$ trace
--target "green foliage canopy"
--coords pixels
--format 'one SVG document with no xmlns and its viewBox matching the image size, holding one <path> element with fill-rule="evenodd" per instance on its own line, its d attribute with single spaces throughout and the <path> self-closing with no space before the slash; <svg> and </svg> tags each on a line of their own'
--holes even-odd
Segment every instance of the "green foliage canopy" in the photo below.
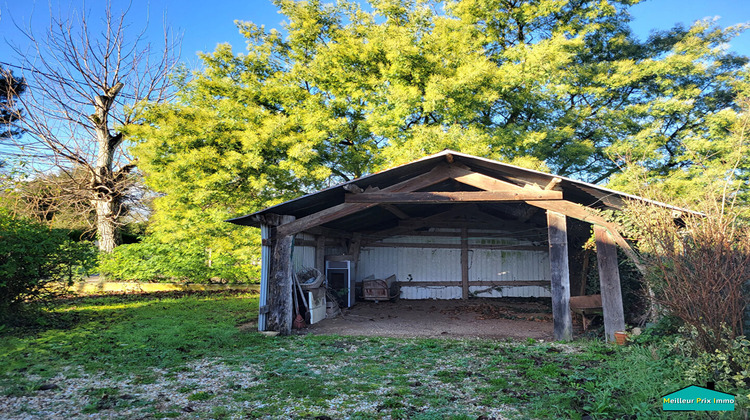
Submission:
<svg viewBox="0 0 750 420">
<path fill-rule="evenodd" d="M 179 97 L 173 104 L 147 105 L 142 125 L 129 127 L 128 134 L 138 142 L 135 150 L 149 186 L 164 196 L 157 200 L 151 239 L 174 245 L 200 242 L 199 248 L 242 254 L 242 264 L 252 266 L 256 235 L 221 222 L 230 216 L 247 213 L 338 181 L 350 179 L 448 148 L 600 183 L 621 172 L 624 162 L 636 162 L 650 178 L 686 173 L 698 162 L 690 153 L 697 151 L 710 162 L 721 162 L 727 133 L 737 117 L 736 92 L 747 59 L 728 52 L 722 46 L 745 27 L 720 28 L 708 21 L 653 34 L 643 42 L 633 36 L 628 26 L 630 1 L 492 0 L 431 1 L 423 0 L 373 0 L 366 6 L 343 0 L 330 5 L 321 1 L 275 0 L 286 21 L 282 31 L 239 21 L 239 30 L 247 39 L 247 51 L 237 54 L 227 44 L 202 57 L 205 70 L 178 75 Z"/>
</svg>

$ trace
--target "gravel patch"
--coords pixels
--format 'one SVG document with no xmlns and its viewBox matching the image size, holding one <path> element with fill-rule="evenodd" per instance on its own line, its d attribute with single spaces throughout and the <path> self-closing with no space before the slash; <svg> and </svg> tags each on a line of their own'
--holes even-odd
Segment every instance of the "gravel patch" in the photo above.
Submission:
<svg viewBox="0 0 750 420">
<path fill-rule="evenodd" d="M 152 375 L 110 379 L 104 371 L 94 374 L 85 373 L 81 368 L 69 368 L 44 382 L 48 384 L 55 384 L 55 389 L 30 391 L 30 395 L 14 396 L 0 396 L 0 419 L 14 419 L 119 418 L 153 418 L 154 412 L 172 412 L 172 418 L 188 418 L 203 417 L 215 407 L 236 404 L 238 409 L 243 405 L 227 399 L 235 390 L 252 387 L 258 384 L 257 371 L 251 366 L 228 366 L 216 360 L 201 360 L 187 365 L 179 373 L 154 368 Z M 37 384 L 39 378 L 28 374 L 24 379 Z M 203 400 L 190 397 L 202 392 Z"/>
<path fill-rule="evenodd" d="M 217 359 L 205 359 L 188 364 L 176 371 L 153 369 L 151 374 L 121 378 L 111 378 L 104 372 L 93 374 L 84 372 L 81 368 L 68 368 L 43 383 L 55 386 L 47 390 L 37 390 L 21 396 L 0 396 L 0 418 L 9 420 L 44 419 L 130 419 L 171 418 L 184 419 L 207 418 L 257 418 L 253 413 L 265 407 L 284 407 L 272 416 L 265 414 L 261 418 L 292 418 L 309 417 L 310 412 L 324 412 L 328 418 L 347 419 L 354 413 L 370 413 L 375 416 L 382 415 L 382 403 L 394 389 L 387 385 L 368 392 L 367 397 L 342 389 L 339 395 L 326 401 L 310 401 L 305 398 L 290 400 L 277 395 L 262 401 L 245 401 L 232 397 L 238 392 L 262 385 L 261 373 L 257 366 L 249 365 L 227 365 Z M 489 419 L 504 419 L 511 413 L 517 413 L 515 408 L 505 405 L 486 407 L 462 392 L 456 385 L 437 382 L 432 385 L 432 391 L 447 391 L 456 396 L 456 406 L 476 412 Z M 34 383 L 40 383 L 41 378 L 27 375 L 22 378 Z M 414 378 L 429 377 L 427 372 L 414 372 Z M 431 407 L 413 407 L 418 410 L 429 410 Z M 217 408 L 225 413 L 220 416 L 215 415 Z"/>
</svg>

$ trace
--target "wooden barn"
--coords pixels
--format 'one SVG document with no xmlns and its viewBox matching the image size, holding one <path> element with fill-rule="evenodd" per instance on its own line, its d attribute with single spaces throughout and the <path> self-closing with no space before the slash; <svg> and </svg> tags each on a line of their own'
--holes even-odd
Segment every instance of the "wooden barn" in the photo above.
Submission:
<svg viewBox="0 0 750 420">
<path fill-rule="evenodd" d="M 400 286 L 400 299 L 469 299 L 475 297 L 551 297 L 554 338 L 560 340 L 572 339 L 571 295 L 584 295 L 582 245 L 590 236 L 592 224 L 595 236 L 604 323 L 607 338 L 613 340 L 614 332 L 625 328 L 617 255 L 617 245 L 635 260 L 634 253 L 612 224 L 594 210 L 623 209 L 625 199 L 643 199 L 594 185 L 456 152 L 446 150 L 434 155 L 295 199 L 230 221 L 237 224 L 260 227 L 262 235 L 262 267 L 259 330 L 290 333 L 293 321 L 293 294 L 298 292 L 291 275 L 311 267 L 327 275 L 328 287 L 339 291 L 345 306 L 355 305 L 355 294 L 374 280 L 395 279 Z M 307 301 L 324 301 L 325 297 L 309 293 Z M 317 322 L 322 316 L 313 314 L 312 322 Z"/>
</svg>

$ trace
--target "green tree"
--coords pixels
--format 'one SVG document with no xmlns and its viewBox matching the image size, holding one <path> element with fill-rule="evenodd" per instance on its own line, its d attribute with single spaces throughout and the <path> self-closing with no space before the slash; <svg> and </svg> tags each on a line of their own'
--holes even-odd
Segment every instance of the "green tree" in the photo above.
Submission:
<svg viewBox="0 0 750 420">
<path fill-rule="evenodd" d="M 241 250 L 254 245 L 220 220 L 251 211 L 299 194 L 449 148 L 600 183 L 621 172 L 624 159 L 632 159 L 654 172 L 686 170 L 696 162 L 685 158 L 686 142 L 701 139 L 709 144 L 725 144 L 726 128 L 737 112 L 735 83 L 747 61 L 720 48 L 745 27 L 721 28 L 709 21 L 652 34 L 645 42 L 634 38 L 628 26 L 630 1 L 486 0 L 437 1 L 419 0 L 373 0 L 365 7 L 350 1 L 338 2 L 275 0 L 286 21 L 283 32 L 246 22 L 237 23 L 248 44 L 246 53 L 235 54 L 229 45 L 221 45 L 212 54 L 202 54 L 205 70 L 180 76 L 180 95 L 175 103 L 148 107 L 142 124 L 127 131 L 140 142 L 135 150 L 150 187 L 165 195 L 157 200 L 151 233 L 165 241 L 203 241 L 206 249 L 232 250 L 232 245 L 214 246 L 219 241 L 239 240 Z"/>
<path fill-rule="evenodd" d="M 665 162 L 666 157 L 660 157 L 660 151 L 667 152 L 668 148 L 656 135 L 650 139 L 654 142 L 641 145 L 640 154 L 623 151 L 621 158 L 625 170 L 612 177 L 610 184 L 613 188 L 664 201 L 674 202 L 687 207 L 702 208 L 706 201 L 724 201 L 726 205 L 734 206 L 739 213 L 748 216 L 748 195 L 750 191 L 750 155 L 748 145 L 750 130 L 750 86 L 743 76 L 734 82 L 735 90 L 739 96 L 734 100 L 740 111 L 729 108 L 718 111 L 705 118 L 699 130 L 690 130 L 689 134 L 684 136 L 679 144 L 674 145 L 678 150 L 673 153 L 666 152 L 671 158 Z"/>
</svg>

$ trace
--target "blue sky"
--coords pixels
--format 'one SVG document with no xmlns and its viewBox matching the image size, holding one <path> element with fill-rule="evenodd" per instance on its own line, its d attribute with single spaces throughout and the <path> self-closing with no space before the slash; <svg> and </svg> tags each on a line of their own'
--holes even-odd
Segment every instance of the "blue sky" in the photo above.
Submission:
<svg viewBox="0 0 750 420">
<path fill-rule="evenodd" d="M 247 20 L 270 27 L 279 27 L 283 18 L 269 0 L 215 0 L 198 2 L 187 0 L 132 0 L 130 16 L 136 27 L 147 22 L 151 41 L 159 41 L 164 15 L 170 27 L 183 34 L 182 51 L 182 60 L 192 67 L 198 64 L 197 51 L 211 52 L 218 43 L 229 42 L 237 52 L 244 49 L 244 40 L 238 33 L 233 23 L 236 19 Z M 647 0 L 630 9 L 635 19 L 632 25 L 638 36 L 644 39 L 652 29 L 667 29 L 679 22 L 689 24 L 698 19 L 717 17 L 720 25 L 724 27 L 750 21 L 750 0 Z M 0 61 L 13 62 L 12 54 L 4 41 L 19 43 L 23 40 L 14 25 L 14 21 L 23 26 L 30 24 L 40 32 L 48 21 L 50 3 L 54 10 L 68 10 L 72 7 L 80 9 L 84 2 L 80 0 L 0 0 Z M 750 56 L 750 33 L 737 37 L 731 44 L 730 49 Z M 102 0 L 94 0 L 86 3 L 86 8 L 93 10 Z M 114 1 L 115 8 L 127 3 Z"/>
</svg>

